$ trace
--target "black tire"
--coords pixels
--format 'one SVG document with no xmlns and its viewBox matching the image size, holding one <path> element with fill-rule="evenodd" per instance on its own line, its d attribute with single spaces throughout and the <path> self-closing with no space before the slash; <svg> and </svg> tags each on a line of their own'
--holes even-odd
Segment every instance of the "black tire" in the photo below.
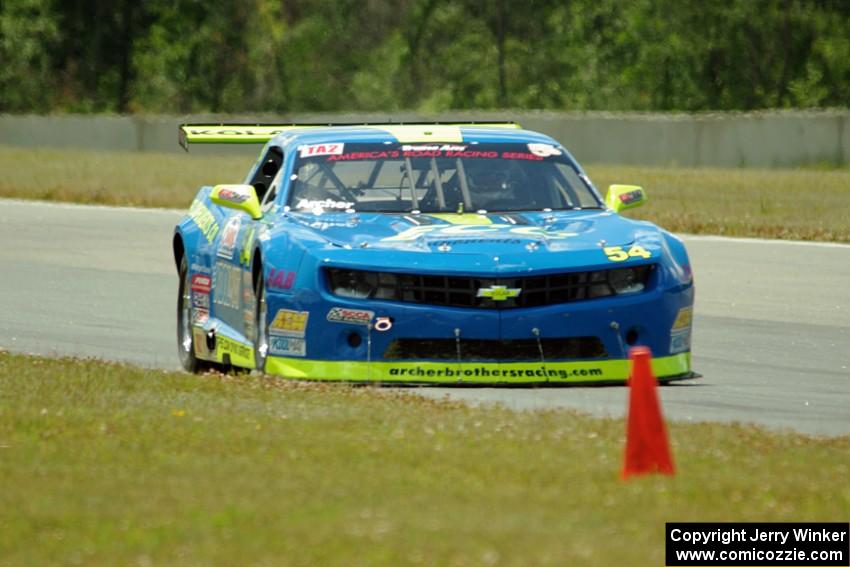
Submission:
<svg viewBox="0 0 850 567">
<path fill-rule="evenodd" d="M 214 365 L 207 361 L 198 359 L 195 354 L 194 342 L 191 317 L 191 287 L 187 260 L 185 256 L 181 259 L 179 271 L 179 280 L 177 304 L 177 344 L 178 356 L 183 367 L 187 372 L 198 373 L 211 369 Z"/>
<path fill-rule="evenodd" d="M 267 304 L 262 269 L 260 269 L 260 274 L 255 285 L 255 336 L 254 345 L 255 369 L 262 374 L 265 370 L 265 365 L 269 347 L 268 340 Z"/>
</svg>

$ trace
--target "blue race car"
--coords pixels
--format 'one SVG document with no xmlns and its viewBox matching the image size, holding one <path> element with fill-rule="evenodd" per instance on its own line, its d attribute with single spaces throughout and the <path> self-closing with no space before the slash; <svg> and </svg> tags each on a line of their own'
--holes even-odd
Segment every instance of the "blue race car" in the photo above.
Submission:
<svg viewBox="0 0 850 567">
<path fill-rule="evenodd" d="M 662 381 L 692 377 L 690 350 L 694 286 L 688 255 L 680 239 L 648 222 L 630 220 L 617 213 L 647 200 L 642 187 L 612 184 L 604 200 L 572 156 L 554 139 L 509 123 L 419 123 L 363 125 L 181 125 L 180 142 L 186 149 L 189 143 L 266 143 L 242 184 L 202 187 L 174 232 L 173 251 L 180 278 L 177 309 L 177 338 L 180 361 L 187 371 L 238 366 L 288 378 L 369 382 L 496 384 L 624 382 L 628 376 L 628 348 L 640 344 L 652 349 L 654 374 Z"/>
</svg>

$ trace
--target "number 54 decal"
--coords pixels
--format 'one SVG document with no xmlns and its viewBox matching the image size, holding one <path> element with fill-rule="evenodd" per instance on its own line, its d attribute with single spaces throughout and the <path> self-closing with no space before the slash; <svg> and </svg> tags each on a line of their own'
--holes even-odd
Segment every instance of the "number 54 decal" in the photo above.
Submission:
<svg viewBox="0 0 850 567">
<path fill-rule="evenodd" d="M 625 250 L 620 246 L 606 247 L 602 249 L 610 261 L 621 262 L 629 259 L 630 258 L 638 257 L 646 259 L 651 257 L 651 253 L 639 245 L 634 245 Z"/>
</svg>

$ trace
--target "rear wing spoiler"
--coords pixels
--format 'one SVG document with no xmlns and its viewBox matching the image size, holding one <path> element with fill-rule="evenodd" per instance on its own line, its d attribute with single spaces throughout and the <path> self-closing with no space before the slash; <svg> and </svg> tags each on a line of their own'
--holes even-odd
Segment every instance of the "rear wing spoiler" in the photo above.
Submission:
<svg viewBox="0 0 850 567">
<path fill-rule="evenodd" d="M 471 121 L 445 122 L 345 123 L 300 123 L 278 124 L 259 123 L 255 124 L 245 123 L 221 123 L 217 124 L 205 123 L 188 123 L 180 125 L 178 129 L 178 143 L 187 151 L 190 144 L 244 144 L 249 143 L 264 144 L 280 133 L 295 129 L 343 126 L 365 126 L 385 128 L 391 131 L 401 128 L 408 129 L 413 128 L 421 131 L 425 127 L 432 126 L 436 129 L 443 127 L 477 126 L 496 127 L 517 129 L 522 127 L 517 123 L 509 121 L 502 122 L 498 121 L 475 122 Z"/>
</svg>

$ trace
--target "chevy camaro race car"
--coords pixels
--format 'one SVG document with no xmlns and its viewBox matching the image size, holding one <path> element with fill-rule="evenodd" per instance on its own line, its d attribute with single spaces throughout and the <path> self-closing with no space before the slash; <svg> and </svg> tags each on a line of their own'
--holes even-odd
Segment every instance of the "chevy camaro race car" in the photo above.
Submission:
<svg viewBox="0 0 850 567">
<path fill-rule="evenodd" d="M 628 219 L 617 213 L 646 201 L 642 187 L 612 184 L 604 200 L 572 156 L 554 139 L 509 123 L 421 123 L 362 125 L 181 125 L 180 143 L 266 143 L 243 183 L 202 187 L 173 235 L 173 252 L 179 275 L 177 334 L 179 357 L 186 370 L 238 367 L 289 378 L 370 382 L 497 384 L 625 382 L 629 372 L 628 349 L 635 344 L 651 348 L 654 374 L 662 381 L 692 377 L 690 347 L 694 287 L 688 255 L 680 239 L 650 223 Z"/>
</svg>

